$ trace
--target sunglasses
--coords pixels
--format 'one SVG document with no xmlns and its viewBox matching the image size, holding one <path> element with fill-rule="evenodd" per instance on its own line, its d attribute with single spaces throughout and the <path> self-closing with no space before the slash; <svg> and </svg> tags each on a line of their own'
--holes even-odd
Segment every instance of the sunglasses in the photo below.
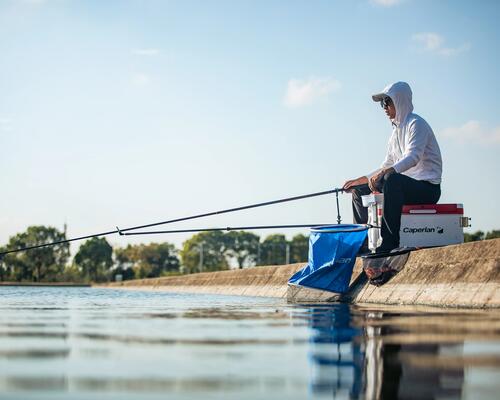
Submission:
<svg viewBox="0 0 500 400">
<path fill-rule="evenodd" d="M 389 97 L 385 97 L 380 101 L 381 107 L 385 109 L 392 105 L 393 105 L 392 99 Z"/>
</svg>

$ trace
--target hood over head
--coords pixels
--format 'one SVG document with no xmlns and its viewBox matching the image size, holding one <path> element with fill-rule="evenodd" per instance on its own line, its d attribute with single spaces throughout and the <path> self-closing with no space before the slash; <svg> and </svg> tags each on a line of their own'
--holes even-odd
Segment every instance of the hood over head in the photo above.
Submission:
<svg viewBox="0 0 500 400">
<path fill-rule="evenodd" d="M 372 96 L 372 99 L 377 102 L 381 101 L 386 97 L 390 97 L 394 104 L 396 109 L 396 116 L 393 121 L 398 126 L 402 123 L 413 110 L 412 97 L 412 92 L 409 84 L 405 82 L 400 81 L 389 85 L 384 88 L 381 93 L 376 94 Z"/>
</svg>

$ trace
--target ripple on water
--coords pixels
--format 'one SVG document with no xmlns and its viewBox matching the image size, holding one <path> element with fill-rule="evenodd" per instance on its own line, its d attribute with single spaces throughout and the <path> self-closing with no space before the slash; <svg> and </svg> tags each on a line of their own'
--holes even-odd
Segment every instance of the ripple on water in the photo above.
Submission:
<svg viewBox="0 0 500 400">
<path fill-rule="evenodd" d="M 100 398 L 104 395 L 119 398 L 162 398 L 166 393 L 178 398 L 314 398 L 488 398 L 500 391 L 500 315 L 498 311 L 443 310 L 427 308 L 349 306 L 344 304 L 288 304 L 279 299 L 177 294 L 80 288 L 8 288 L 1 289 L 0 322 L 0 393 L 15 398 Z"/>
</svg>

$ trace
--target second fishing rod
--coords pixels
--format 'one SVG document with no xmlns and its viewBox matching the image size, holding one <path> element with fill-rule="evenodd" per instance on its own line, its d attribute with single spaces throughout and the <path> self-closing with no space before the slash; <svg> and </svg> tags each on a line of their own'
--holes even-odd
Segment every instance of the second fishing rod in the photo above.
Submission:
<svg viewBox="0 0 500 400">
<path fill-rule="evenodd" d="M 311 193 L 303 195 L 290 197 L 253 204 L 237 207 L 215 211 L 178 218 L 137 226 L 124 228 L 118 228 L 108 231 L 67 239 L 59 241 L 34 245 L 16 249 L 10 249 L 6 251 L 0 252 L 0 257 L 7 254 L 35 249 L 39 248 L 97 237 L 101 237 L 116 234 L 122 235 L 125 232 L 133 231 L 156 226 L 197 219 L 212 216 L 261 207 L 288 202 L 326 195 L 335 193 L 336 197 L 337 215 L 337 223 L 341 223 L 338 194 L 347 191 L 341 187 L 320 192 Z M 349 190 L 354 189 L 354 187 L 349 189 Z M 313 224 L 317 225 L 321 224 Z"/>
</svg>

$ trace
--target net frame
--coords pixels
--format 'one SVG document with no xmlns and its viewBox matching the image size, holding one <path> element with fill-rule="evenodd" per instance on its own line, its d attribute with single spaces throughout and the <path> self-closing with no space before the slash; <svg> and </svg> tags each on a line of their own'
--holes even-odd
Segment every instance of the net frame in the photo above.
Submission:
<svg viewBox="0 0 500 400">
<path fill-rule="evenodd" d="M 359 224 L 337 224 L 333 225 L 328 225 L 317 227 L 311 228 L 310 231 L 314 233 L 335 233 L 358 232 L 370 229 L 368 225 Z"/>
</svg>

